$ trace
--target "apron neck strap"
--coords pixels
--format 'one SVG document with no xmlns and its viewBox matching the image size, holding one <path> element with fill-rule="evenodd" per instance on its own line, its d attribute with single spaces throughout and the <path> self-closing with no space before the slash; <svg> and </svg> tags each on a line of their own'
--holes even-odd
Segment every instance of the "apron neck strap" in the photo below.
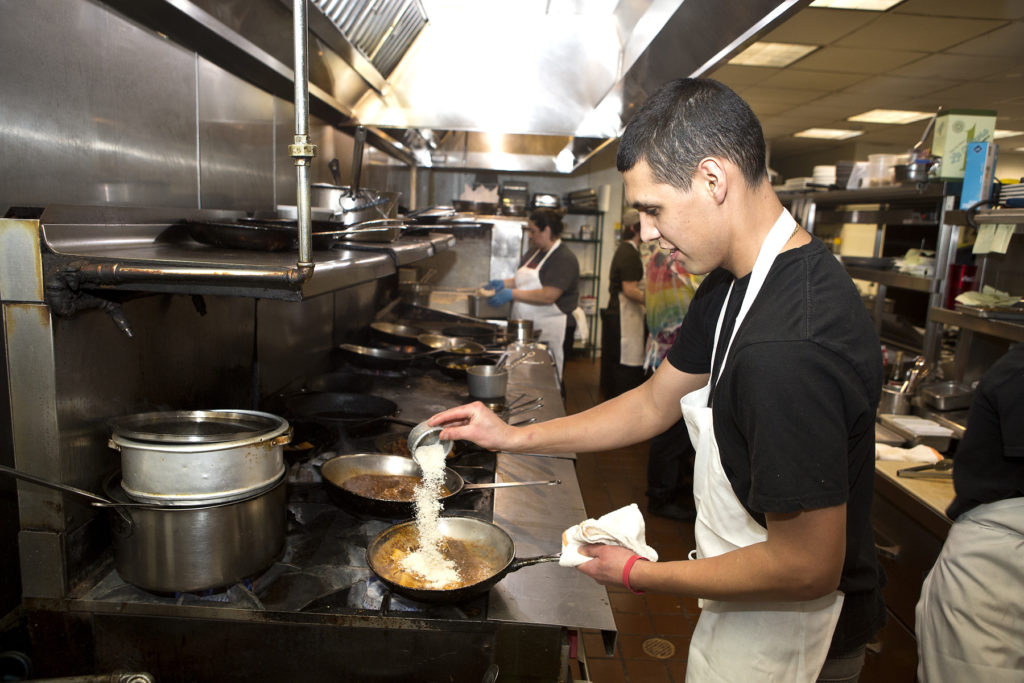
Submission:
<svg viewBox="0 0 1024 683">
<path fill-rule="evenodd" d="M 742 321 L 756 298 L 767 276 L 776 257 L 789 240 L 795 230 L 796 221 L 785 207 L 762 243 L 751 274 L 750 279 L 727 345 L 724 351 L 723 358 L 727 357 L 729 350 Z M 718 346 L 718 342 L 735 281 L 730 286 L 717 323 L 712 353 L 711 368 L 713 369 Z M 720 377 L 724 361 L 717 372 Z M 713 383 L 717 380 L 717 376 L 711 379 Z"/>
</svg>

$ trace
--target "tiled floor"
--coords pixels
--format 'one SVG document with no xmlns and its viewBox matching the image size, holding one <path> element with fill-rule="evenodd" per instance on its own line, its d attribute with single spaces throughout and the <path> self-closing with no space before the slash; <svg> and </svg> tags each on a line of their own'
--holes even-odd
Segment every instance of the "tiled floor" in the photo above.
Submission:
<svg viewBox="0 0 1024 683">
<path fill-rule="evenodd" d="M 609 587 L 609 594 L 618 631 L 618 644 L 614 655 L 606 655 L 598 631 L 581 633 L 587 662 L 585 673 L 574 662 L 573 674 L 576 679 L 583 679 L 586 672 L 593 683 L 683 683 L 687 651 L 698 613 L 696 600 L 661 594 L 635 595 L 620 587 Z M 647 442 L 635 446 L 611 451 L 578 454 L 577 471 L 587 512 L 590 517 L 597 517 L 635 501 L 645 514 L 648 544 L 655 548 L 662 559 L 683 559 L 694 546 L 693 525 L 647 515 L 645 498 Z M 580 412 L 603 400 L 599 388 L 599 363 L 588 358 L 573 358 L 565 365 L 566 413 Z"/>
</svg>

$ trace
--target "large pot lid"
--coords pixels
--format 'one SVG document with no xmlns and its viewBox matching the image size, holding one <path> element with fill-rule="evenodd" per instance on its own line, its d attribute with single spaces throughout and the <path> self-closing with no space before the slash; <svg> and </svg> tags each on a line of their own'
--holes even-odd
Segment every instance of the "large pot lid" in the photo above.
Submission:
<svg viewBox="0 0 1024 683">
<path fill-rule="evenodd" d="M 170 443 L 218 443 L 251 439 L 280 429 L 287 424 L 283 418 L 267 413 L 252 411 L 222 410 L 206 411 L 168 411 L 141 413 L 118 419 L 113 424 L 113 437 L 147 442 Z"/>
</svg>

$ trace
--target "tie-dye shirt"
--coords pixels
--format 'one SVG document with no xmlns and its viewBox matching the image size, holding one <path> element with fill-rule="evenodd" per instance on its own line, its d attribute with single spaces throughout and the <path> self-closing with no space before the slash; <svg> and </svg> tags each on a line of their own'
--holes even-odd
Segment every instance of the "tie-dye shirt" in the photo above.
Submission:
<svg viewBox="0 0 1024 683">
<path fill-rule="evenodd" d="M 653 245 L 647 245 L 648 255 L 645 262 L 645 296 L 646 316 L 649 333 L 646 347 L 644 369 L 655 370 L 672 345 L 694 294 L 703 276 L 690 275 L 681 263 L 670 258 L 669 253 Z"/>
</svg>

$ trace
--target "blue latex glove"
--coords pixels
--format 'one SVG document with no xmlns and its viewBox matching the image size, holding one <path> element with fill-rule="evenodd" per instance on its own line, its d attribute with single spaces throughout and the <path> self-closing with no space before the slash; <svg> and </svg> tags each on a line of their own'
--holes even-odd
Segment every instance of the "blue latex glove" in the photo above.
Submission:
<svg viewBox="0 0 1024 683">
<path fill-rule="evenodd" d="M 500 279 L 494 279 L 489 281 L 486 288 L 492 290 L 496 293 L 501 291 L 505 289 L 504 280 Z"/>
<path fill-rule="evenodd" d="M 508 289 L 503 289 L 488 299 L 489 306 L 500 307 L 513 300 L 512 290 Z"/>
</svg>

